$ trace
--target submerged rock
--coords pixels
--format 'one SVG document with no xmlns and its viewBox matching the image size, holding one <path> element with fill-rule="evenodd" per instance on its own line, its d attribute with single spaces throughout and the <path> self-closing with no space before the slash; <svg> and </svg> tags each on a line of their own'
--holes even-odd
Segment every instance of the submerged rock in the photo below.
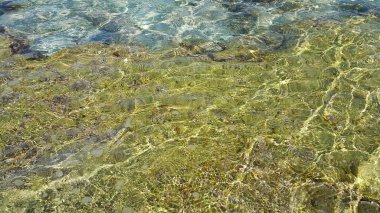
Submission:
<svg viewBox="0 0 380 213">
<path fill-rule="evenodd" d="M 75 81 L 72 85 L 71 88 L 76 91 L 83 90 L 89 87 L 89 82 L 85 80 L 79 80 Z"/>
<path fill-rule="evenodd" d="M 359 13 L 365 13 L 369 11 L 370 9 L 370 4 L 364 1 L 359 1 L 353 0 L 355 1 L 347 0 L 342 0 L 337 2 L 338 6 L 341 10 L 350 12 Z"/>
<path fill-rule="evenodd" d="M 85 197 L 83 197 L 81 201 L 83 204 L 87 204 L 92 202 L 92 198 L 87 196 Z"/>
<path fill-rule="evenodd" d="M 359 200 L 358 209 L 358 213 L 371 213 L 380 212 L 380 203 L 379 203 L 375 201 L 368 200 L 364 198 L 360 202 Z"/>
<path fill-rule="evenodd" d="M 101 30 L 108 32 L 114 33 L 120 31 L 123 26 L 123 24 L 116 20 L 112 21 L 111 21 L 99 28 Z"/>
<path fill-rule="evenodd" d="M 0 11 L 1 9 L 7 11 L 12 11 L 20 9 L 26 6 L 21 0 L 7 0 L 9 1 L 4 1 L 0 2 Z"/>
<path fill-rule="evenodd" d="M 19 39 L 13 39 L 13 41 L 11 45 L 10 46 L 11 50 L 13 54 L 20 54 L 25 53 L 29 50 L 30 46 L 27 40 Z"/>
</svg>

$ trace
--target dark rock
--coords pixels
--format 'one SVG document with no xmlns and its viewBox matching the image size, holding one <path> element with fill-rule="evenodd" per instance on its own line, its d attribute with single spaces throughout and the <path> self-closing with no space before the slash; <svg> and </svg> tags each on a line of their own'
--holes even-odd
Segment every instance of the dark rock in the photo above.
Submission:
<svg viewBox="0 0 380 213">
<path fill-rule="evenodd" d="M 120 52 L 116 51 L 111 54 L 116 57 L 121 57 L 121 56 Z"/>
<path fill-rule="evenodd" d="M 20 147 L 14 146 L 5 146 L 4 150 L 2 151 L 2 155 L 6 158 L 12 158 L 16 156 L 19 151 L 20 153 L 21 148 L 20 150 Z"/>
<path fill-rule="evenodd" d="M 238 42 L 236 43 L 246 48 L 254 50 L 260 49 L 258 50 L 271 50 L 278 49 L 283 47 L 285 40 L 285 36 L 280 33 L 275 32 L 271 31 L 266 31 L 262 32 L 258 32 L 254 33 L 256 35 L 247 35 L 239 37 L 237 37 L 238 41 L 235 42 Z"/>
<path fill-rule="evenodd" d="M 249 34 L 251 30 L 255 28 L 257 20 L 258 20 L 258 16 L 259 15 L 250 13 L 251 12 L 241 11 L 243 12 L 234 13 L 230 14 L 229 18 L 227 20 L 223 20 L 224 24 L 236 34 Z"/>
<path fill-rule="evenodd" d="M 230 12 L 243 12 L 247 7 L 247 5 L 243 3 L 223 3 L 222 5 Z"/>
<path fill-rule="evenodd" d="M 0 103 L 7 104 L 12 102 L 16 99 L 17 95 L 10 87 L 8 87 L 4 89 L 0 95 Z"/>
<path fill-rule="evenodd" d="M 109 45 L 115 43 L 127 43 L 128 41 L 128 35 L 125 35 L 121 33 L 116 32 L 112 32 L 104 31 L 104 30 L 100 33 L 95 35 L 90 38 L 92 41 L 101 42 L 104 44 Z"/>
<path fill-rule="evenodd" d="M 360 213 L 376 213 L 380 212 L 380 204 L 374 201 L 369 200 L 369 199 L 364 198 L 359 202 L 357 212 Z"/>
<path fill-rule="evenodd" d="M 186 5 L 189 6 L 197 6 L 197 3 L 194 2 L 190 2 Z"/>
<path fill-rule="evenodd" d="M 257 37 L 256 38 L 257 43 L 265 49 L 276 49 L 280 47 L 283 43 L 284 42 L 284 38 L 283 35 L 279 34 L 280 33 L 270 32 L 271 31 L 264 33 Z M 264 47 L 265 45 L 265 48 Z"/>
<path fill-rule="evenodd" d="M 8 81 L 12 79 L 9 73 L 5 71 L 0 71 L 0 84 Z"/>
<path fill-rule="evenodd" d="M 41 61 L 46 59 L 48 58 L 47 53 L 46 51 L 29 51 L 28 49 L 28 51 L 21 53 L 23 54 L 28 57 L 27 58 L 26 60 L 33 61 L 33 60 L 37 61 Z"/>
<path fill-rule="evenodd" d="M 4 34 L 6 31 L 4 26 L 0 26 L 0 34 Z M 1 16 L 1 12 L 0 10 L 0 14 Z"/>
<path fill-rule="evenodd" d="M 121 109 L 124 110 L 133 111 L 135 109 L 136 105 L 136 101 L 135 99 L 132 99 L 128 100 L 122 100 L 118 103 Z"/>
<path fill-rule="evenodd" d="M 170 25 L 166 23 L 156 23 L 158 24 L 151 25 L 149 29 L 155 31 L 164 32 L 162 33 L 169 34 L 176 34 L 176 29 L 175 29 Z"/>
<path fill-rule="evenodd" d="M 92 23 L 92 25 L 96 27 L 101 25 L 103 23 L 107 21 L 108 19 L 105 15 L 101 14 L 93 13 L 92 13 L 85 15 L 81 14 L 83 17 Z"/>
<path fill-rule="evenodd" d="M 303 6 L 299 3 L 293 2 L 283 2 L 285 3 L 281 4 L 278 8 L 283 11 L 285 12 L 294 11 L 300 8 L 301 7 Z"/>
<path fill-rule="evenodd" d="M 4 10 L 5 11 L 12 11 L 20 9 L 24 7 L 24 5 L 20 4 L 20 2 L 19 1 L 11 0 L 12 1 L 8 1 L 0 2 L 0 9 Z"/>
<path fill-rule="evenodd" d="M 309 208 L 314 210 L 314 212 L 333 212 L 338 196 L 338 190 L 333 186 L 325 184 L 317 184 L 314 186 L 309 188 L 308 193 L 308 202 Z"/>
<path fill-rule="evenodd" d="M 207 37 L 201 32 L 197 30 L 187 30 L 182 33 L 181 37 L 183 37 L 182 42 L 180 45 L 181 46 L 189 50 L 195 49 L 194 48 L 195 46 L 206 42 L 207 41 Z"/>
<path fill-rule="evenodd" d="M 73 90 L 77 91 L 86 89 L 89 85 L 89 82 L 85 80 L 78 80 L 74 82 L 71 87 Z"/>
<path fill-rule="evenodd" d="M 257 3 L 273 3 L 279 1 L 277 0 L 246 0 L 243 2 Z"/>
<path fill-rule="evenodd" d="M 80 130 L 77 128 L 71 128 L 65 131 L 65 136 L 70 139 L 74 138 L 79 134 Z"/>
<path fill-rule="evenodd" d="M 120 31 L 123 25 L 116 21 L 112 21 L 104 25 L 100 28 L 99 28 L 100 30 L 108 32 L 113 33 Z"/>
<path fill-rule="evenodd" d="M 251 54 L 239 54 L 235 55 L 235 58 L 241 61 L 247 61 L 253 59 L 253 55 Z"/>
<path fill-rule="evenodd" d="M 365 13 L 369 11 L 370 9 L 370 5 L 363 1 L 353 1 L 346 0 L 338 2 L 338 8 L 344 11 L 356 13 Z"/>
<path fill-rule="evenodd" d="M 13 41 L 9 47 L 10 47 L 12 54 L 22 54 L 28 52 L 28 51 L 30 47 L 27 40 L 17 38 L 13 38 Z"/>
<path fill-rule="evenodd" d="M 52 110 L 56 112 L 59 112 L 64 113 L 68 111 L 70 101 L 69 97 L 62 95 L 58 96 L 54 96 L 52 100 L 51 107 Z"/>
</svg>

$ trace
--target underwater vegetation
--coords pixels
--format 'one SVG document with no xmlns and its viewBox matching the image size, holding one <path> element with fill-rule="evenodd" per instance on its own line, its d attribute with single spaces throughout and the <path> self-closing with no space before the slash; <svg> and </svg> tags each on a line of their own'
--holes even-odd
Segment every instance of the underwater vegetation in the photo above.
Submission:
<svg viewBox="0 0 380 213">
<path fill-rule="evenodd" d="M 140 45 L 106 44 L 92 43 L 61 50 L 49 56 L 35 55 L 22 40 L 0 28 L 0 212 L 358 212 L 380 212 L 380 43 L 379 16 L 348 1 L 337 6 L 343 10 L 350 10 L 354 15 L 342 20 L 336 19 L 295 20 L 290 23 L 257 30 L 254 34 L 241 32 L 228 43 L 205 41 L 184 42 L 174 47 L 154 52 Z M 232 11 L 240 9 L 227 2 L 224 6 Z M 112 31 L 115 27 L 102 26 L 104 31 Z M 273 1 L 259 1 L 264 5 Z"/>
</svg>

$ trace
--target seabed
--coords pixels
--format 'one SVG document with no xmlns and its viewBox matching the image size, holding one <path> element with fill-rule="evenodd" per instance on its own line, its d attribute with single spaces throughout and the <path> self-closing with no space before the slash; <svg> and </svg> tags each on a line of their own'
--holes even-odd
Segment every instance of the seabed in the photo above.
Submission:
<svg viewBox="0 0 380 213">
<path fill-rule="evenodd" d="M 255 212 L 356 212 L 363 213 L 380 212 L 380 32 L 379 18 L 375 16 L 356 16 L 342 21 L 299 21 L 251 36 L 242 36 L 225 46 L 212 42 L 194 45 L 182 44 L 176 48 L 153 52 L 140 46 L 89 44 L 62 50 L 44 58 L 12 53 L 15 40 L 7 34 L 2 34 L 0 42 L 0 212 Z"/>
</svg>

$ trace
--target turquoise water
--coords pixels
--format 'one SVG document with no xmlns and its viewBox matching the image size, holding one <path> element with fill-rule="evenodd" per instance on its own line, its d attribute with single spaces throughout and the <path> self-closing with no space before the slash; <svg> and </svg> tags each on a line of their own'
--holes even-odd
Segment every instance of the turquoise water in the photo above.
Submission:
<svg viewBox="0 0 380 213">
<path fill-rule="evenodd" d="M 196 43 L 210 41 L 227 42 L 242 35 L 252 35 L 263 29 L 290 23 L 295 20 L 340 19 L 344 17 L 360 14 L 371 14 L 379 15 L 379 1 L 324 0 L 318 1 L 313 0 L 297 1 L 257 1 L 253 0 L 237 1 L 209 0 L 151 0 L 147 1 L 131 0 L 111 0 L 107 1 L 87 0 L 16 0 L 14 1 L 2 1 L 0 23 L 14 33 L 24 37 L 30 42 L 30 49 L 50 53 L 60 49 L 90 42 L 98 41 L 108 43 L 119 43 L 138 44 L 155 50 L 168 48 L 183 43 Z"/>
</svg>

